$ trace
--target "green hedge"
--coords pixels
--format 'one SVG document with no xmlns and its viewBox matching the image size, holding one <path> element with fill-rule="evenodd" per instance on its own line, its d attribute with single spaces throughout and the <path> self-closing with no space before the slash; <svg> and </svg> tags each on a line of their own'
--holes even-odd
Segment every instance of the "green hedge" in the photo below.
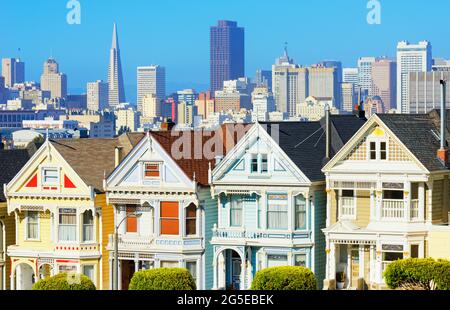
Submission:
<svg viewBox="0 0 450 310">
<path fill-rule="evenodd" d="M 135 273 L 132 278 L 129 286 L 129 290 L 196 290 L 195 280 L 187 269 L 177 268 L 159 268 L 155 269 L 140 271 Z"/>
<path fill-rule="evenodd" d="M 33 290 L 96 290 L 94 283 L 87 276 L 80 274 L 76 274 L 60 273 L 52 277 L 48 277 L 39 281 L 33 285 Z"/>
<path fill-rule="evenodd" d="M 430 283 L 433 281 L 437 290 L 450 290 L 450 261 L 446 260 L 435 260 L 431 258 L 420 259 L 414 258 L 399 260 L 393 262 L 388 265 L 384 273 L 385 281 L 389 288 L 393 289 L 400 288 L 405 285 L 412 284 L 417 284 L 427 289 L 430 289 Z"/>
<path fill-rule="evenodd" d="M 251 288 L 253 290 L 317 290 L 317 281 L 315 275 L 309 268 L 301 267 L 285 266 L 287 267 L 274 267 L 265 269 L 258 272 L 254 277 Z"/>
</svg>

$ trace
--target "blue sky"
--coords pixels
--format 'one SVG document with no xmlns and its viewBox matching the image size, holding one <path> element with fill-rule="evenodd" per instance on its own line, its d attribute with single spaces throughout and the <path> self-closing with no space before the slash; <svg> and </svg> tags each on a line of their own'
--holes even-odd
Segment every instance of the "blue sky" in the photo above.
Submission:
<svg viewBox="0 0 450 310">
<path fill-rule="evenodd" d="M 246 29 L 246 74 L 252 77 L 256 68 L 268 68 L 281 53 L 285 41 L 289 42 L 290 55 L 297 62 L 305 65 L 326 59 L 342 60 L 345 66 L 355 66 L 358 56 L 394 56 L 397 40 L 407 40 L 413 42 L 426 39 L 432 42 L 434 57 L 450 57 L 450 44 L 447 19 L 450 6 L 449 0 L 380 0 L 382 9 L 382 25 L 369 25 L 366 21 L 368 0 L 146 0 L 79 0 L 82 7 L 81 25 L 70 25 L 66 23 L 66 0 L 48 0 L 22 1 L 0 0 L 0 5 L 4 18 L 0 19 L 0 57 L 16 57 L 19 46 L 27 68 L 27 80 L 37 80 L 42 70 L 42 63 L 52 53 L 59 63 L 62 71 L 68 74 L 69 89 L 84 88 L 87 81 L 106 79 L 113 21 L 118 23 L 121 49 L 127 95 L 130 99 L 135 97 L 136 69 L 137 65 L 159 64 L 166 67 L 169 89 L 192 86 L 201 89 L 209 84 L 209 27 L 221 19 L 235 20 Z"/>
</svg>

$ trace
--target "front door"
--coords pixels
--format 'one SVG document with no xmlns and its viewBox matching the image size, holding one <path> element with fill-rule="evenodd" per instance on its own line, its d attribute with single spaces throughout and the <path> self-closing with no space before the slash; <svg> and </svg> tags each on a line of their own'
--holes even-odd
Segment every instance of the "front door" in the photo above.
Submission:
<svg viewBox="0 0 450 310">
<path fill-rule="evenodd" d="M 350 282 L 351 280 L 350 286 L 353 288 L 357 288 L 358 284 L 359 274 L 360 269 L 359 264 L 359 249 L 357 248 L 352 248 L 351 253 L 351 275 Z"/>
<path fill-rule="evenodd" d="M 240 257 L 233 257 L 232 260 L 232 282 L 233 288 L 238 290 L 240 289 L 240 285 L 241 267 L 241 261 Z"/>
<path fill-rule="evenodd" d="M 122 281 L 121 282 L 122 286 L 122 290 L 128 290 L 129 286 L 130 283 L 135 271 L 135 265 L 134 261 L 123 260 L 122 262 L 121 260 L 122 277 Z"/>
</svg>

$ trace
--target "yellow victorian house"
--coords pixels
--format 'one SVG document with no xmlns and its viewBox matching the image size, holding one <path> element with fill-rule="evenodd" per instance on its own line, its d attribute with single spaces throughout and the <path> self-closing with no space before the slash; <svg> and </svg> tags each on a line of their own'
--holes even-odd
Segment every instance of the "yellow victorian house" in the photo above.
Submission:
<svg viewBox="0 0 450 310">
<path fill-rule="evenodd" d="M 104 176 L 110 173 L 121 159 L 116 156 L 118 148 L 125 155 L 135 145 L 132 134 L 112 139 L 86 139 L 46 141 L 4 189 L 9 213 L 15 217 L 15 245 L 8 246 L 7 253 L 11 260 L 10 289 L 29 290 L 38 279 L 64 272 L 82 273 L 90 277 L 98 289 L 108 288 L 109 278 L 109 266 L 108 259 L 104 260 L 102 254 L 108 242 L 107 236 L 113 232 L 113 208 L 107 205 L 103 188 Z"/>
</svg>

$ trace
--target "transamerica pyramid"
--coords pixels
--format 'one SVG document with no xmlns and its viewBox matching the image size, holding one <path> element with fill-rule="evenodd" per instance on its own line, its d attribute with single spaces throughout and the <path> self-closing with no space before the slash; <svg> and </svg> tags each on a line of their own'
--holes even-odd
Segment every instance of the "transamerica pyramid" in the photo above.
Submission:
<svg viewBox="0 0 450 310">
<path fill-rule="evenodd" d="M 109 104 L 111 108 L 115 108 L 121 103 L 125 103 L 125 94 L 124 87 L 122 70 L 120 53 L 116 22 L 114 23 L 112 40 L 112 44 L 110 52 L 110 59 L 108 76 L 109 88 Z"/>
</svg>

